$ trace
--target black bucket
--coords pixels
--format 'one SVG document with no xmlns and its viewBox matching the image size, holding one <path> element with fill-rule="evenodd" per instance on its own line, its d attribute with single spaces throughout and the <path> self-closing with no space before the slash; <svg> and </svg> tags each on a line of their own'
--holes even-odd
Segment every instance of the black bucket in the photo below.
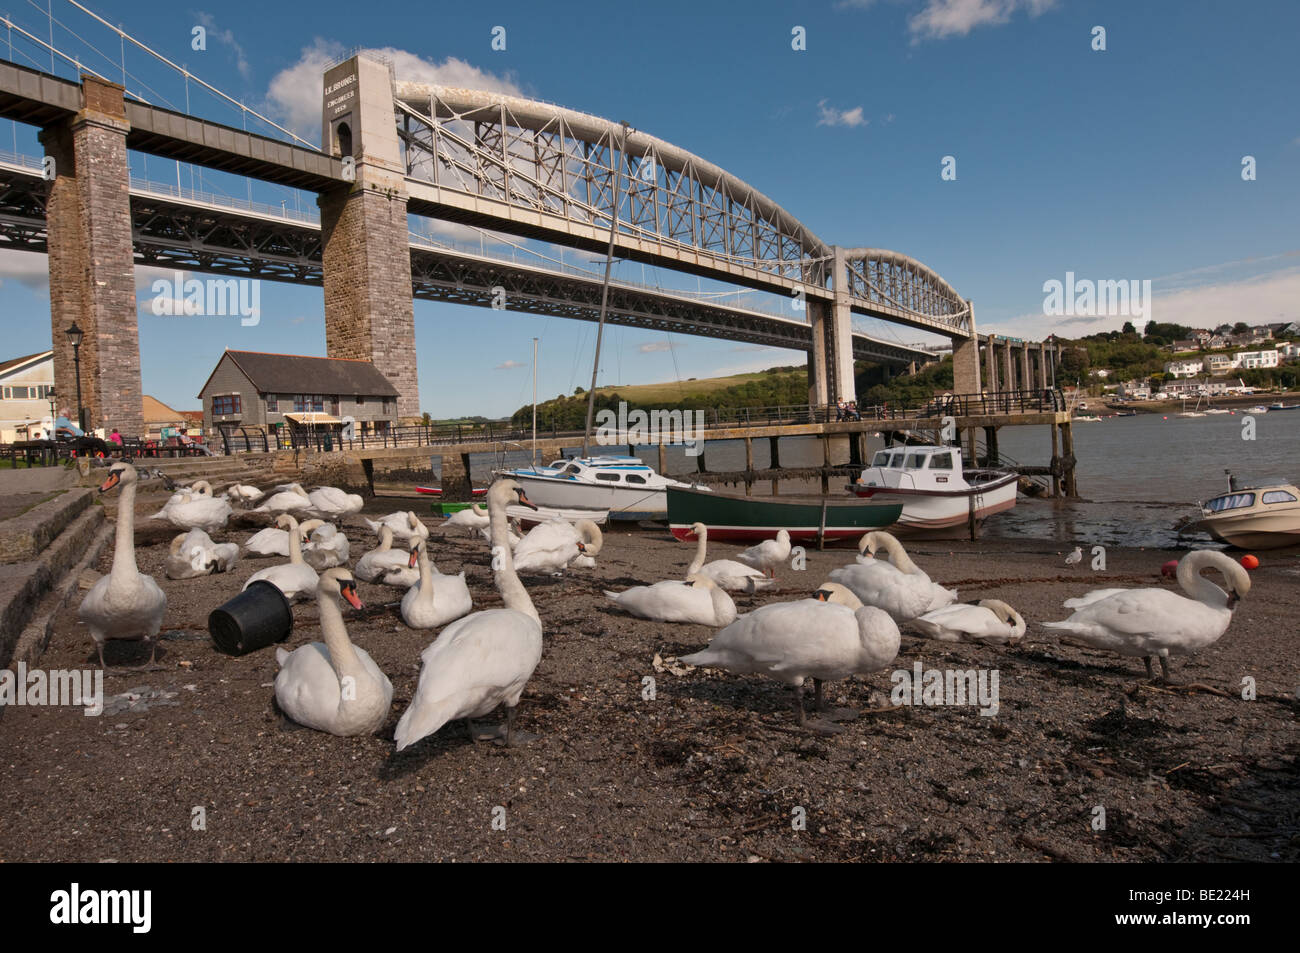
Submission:
<svg viewBox="0 0 1300 953">
<path fill-rule="evenodd" d="M 230 655 L 240 656 L 285 640 L 292 631 L 293 619 L 290 603 L 277 586 L 265 580 L 258 580 L 249 585 L 244 591 L 210 613 L 208 620 L 209 633 L 218 649 Z"/>
</svg>

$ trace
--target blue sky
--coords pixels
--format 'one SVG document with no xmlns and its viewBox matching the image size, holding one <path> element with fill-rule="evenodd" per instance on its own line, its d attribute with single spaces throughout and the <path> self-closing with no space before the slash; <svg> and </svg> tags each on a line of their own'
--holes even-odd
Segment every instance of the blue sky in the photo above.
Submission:
<svg viewBox="0 0 1300 953">
<path fill-rule="evenodd" d="M 776 200 L 828 243 L 893 248 L 928 263 L 975 303 L 978 327 L 1031 338 L 1117 327 L 1125 318 L 1045 317 L 1043 282 L 1064 277 L 1152 280 L 1152 318 L 1196 325 L 1300 319 L 1300 71 L 1293 48 L 1300 33 L 1300 3 L 1088 2 L 1072 0 L 861 0 L 857 2 L 629 5 L 604 14 L 580 4 L 441 4 L 316 2 L 307 17 L 297 5 L 229 1 L 218 5 L 94 1 L 85 5 L 232 96 L 314 140 L 319 138 L 320 66 L 353 45 L 385 49 L 402 77 L 510 90 L 630 124 L 715 162 Z M 589 383 L 594 325 L 472 308 L 415 302 L 422 407 L 437 416 L 507 413 L 529 400 L 532 336 L 541 337 L 540 397 Z M 196 393 L 224 347 L 325 354 L 321 290 L 263 282 L 260 323 L 244 328 L 237 318 L 162 318 L 148 312 L 153 273 L 138 274 L 144 390 L 181 409 L 197 406 Z M 613 327 L 606 336 L 601 383 L 664 381 L 803 361 L 800 353 Z M 44 256 L 0 250 L 0 324 L 5 334 L 4 358 L 50 346 L 48 291 Z M 56 46 L 115 78 L 119 51 L 118 37 L 63 0 L 54 0 Z M 292 208 L 312 197 L 183 166 L 182 184 Z M 184 105 L 184 80 L 138 50 L 127 49 L 128 88 L 149 88 L 151 101 Z M 0 149 L 39 156 L 34 130 L 0 121 Z M 239 113 L 190 86 L 194 112 L 238 126 Z M 9 13 L 17 26 L 46 38 L 43 4 L 26 3 Z M 176 164 L 134 155 L 134 172 L 174 184 Z M 14 61 L 49 68 L 49 55 L 15 33 Z M 928 340 L 915 331 L 865 323 L 883 337 L 908 342 Z M 207 29 L 207 51 L 190 49 L 195 25 Z M 490 49 L 495 25 L 506 26 L 507 50 Z M 806 28 L 807 50 L 791 50 L 792 27 Z M 956 180 L 940 179 L 943 156 L 956 158 Z M 622 264 L 615 275 L 640 281 L 641 265 Z M 1242 180 L 1242 157 L 1254 156 L 1256 180 Z M 1106 51 L 1092 50 L 1094 26 L 1105 27 Z M 595 269 L 594 256 L 570 252 L 569 260 Z M 0 28 L 0 56 L 8 57 L 7 32 Z"/>
</svg>

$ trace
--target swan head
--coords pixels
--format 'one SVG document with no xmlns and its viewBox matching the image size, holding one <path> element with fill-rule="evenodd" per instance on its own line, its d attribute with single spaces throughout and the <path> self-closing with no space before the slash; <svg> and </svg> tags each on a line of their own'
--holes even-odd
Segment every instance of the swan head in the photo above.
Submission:
<svg viewBox="0 0 1300 953">
<path fill-rule="evenodd" d="M 516 503 L 534 510 L 538 509 L 537 505 L 532 503 L 527 497 L 522 485 L 512 479 L 504 479 L 494 482 L 488 494 L 489 508 L 494 504 L 498 507 L 504 507 Z"/>
<path fill-rule="evenodd" d="M 134 467 L 126 462 L 113 465 L 106 478 L 99 488 L 101 494 L 109 491 L 120 484 L 135 484 L 138 478 L 138 474 Z"/>
<path fill-rule="evenodd" d="M 844 585 L 833 582 L 825 582 L 811 595 L 814 600 L 846 606 L 855 611 L 863 605 L 856 595 Z"/>
<path fill-rule="evenodd" d="M 692 524 L 691 530 L 693 535 L 698 539 L 702 539 L 707 537 L 707 526 L 701 522 L 696 522 Z"/>
<path fill-rule="evenodd" d="M 996 599 L 979 600 L 978 605 L 991 611 L 1004 623 L 1012 627 L 1013 632 L 1017 637 L 1023 635 L 1026 629 L 1026 623 L 1022 616 L 1012 607 L 1004 601 Z"/>
<path fill-rule="evenodd" d="M 326 571 L 320 575 L 317 592 L 332 596 L 342 596 L 354 609 L 361 609 L 365 607 L 358 596 L 356 582 L 350 570 L 343 567 L 338 567 Z"/>
<path fill-rule="evenodd" d="M 408 568 L 415 568 L 417 564 L 418 559 L 421 549 L 427 542 L 423 539 L 418 539 L 413 537 L 413 545 L 411 546 L 408 563 Z"/>
<path fill-rule="evenodd" d="M 301 528 L 296 519 L 287 512 L 278 516 L 275 522 L 276 527 L 284 529 L 288 531 L 297 531 L 301 534 Z"/>
<path fill-rule="evenodd" d="M 1177 571 L 1180 583 L 1188 593 L 1193 591 L 1189 584 L 1206 568 L 1217 568 L 1224 578 L 1227 591 L 1226 608 L 1231 611 L 1250 590 L 1252 584 L 1248 572 L 1236 561 L 1221 552 L 1213 550 L 1198 550 L 1189 553 L 1180 561 Z M 1184 573 L 1190 573 L 1190 580 Z"/>
<path fill-rule="evenodd" d="M 781 529 L 776 536 L 777 542 L 784 544 L 789 544 L 791 540 L 789 532 L 785 529 Z"/>
<path fill-rule="evenodd" d="M 593 557 L 600 554 L 603 547 L 603 535 L 598 525 L 590 520 L 583 519 L 576 522 L 575 527 L 582 537 L 577 544 L 577 548 L 580 554 Z"/>
<path fill-rule="evenodd" d="M 707 590 L 718 589 L 713 579 L 706 575 L 701 573 L 695 573 L 687 576 L 684 582 L 685 585 Z"/>
<path fill-rule="evenodd" d="M 428 529 L 413 511 L 407 511 L 407 518 L 408 526 L 413 536 L 417 535 L 422 538 L 426 538 L 430 535 Z"/>
<path fill-rule="evenodd" d="M 201 480 L 191 484 L 190 488 L 196 495 L 209 496 L 213 496 L 212 488 L 209 482 L 205 480 Z"/>
</svg>

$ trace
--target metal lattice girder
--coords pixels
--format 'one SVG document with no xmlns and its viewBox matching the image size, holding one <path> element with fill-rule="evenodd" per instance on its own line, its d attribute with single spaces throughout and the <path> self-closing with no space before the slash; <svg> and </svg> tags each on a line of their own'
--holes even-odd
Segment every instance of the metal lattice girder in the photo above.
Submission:
<svg viewBox="0 0 1300 953">
<path fill-rule="evenodd" d="M 622 125 L 560 107 L 500 94 L 415 83 L 397 82 L 397 128 L 405 149 L 411 210 L 603 251 L 614 206 L 614 183 L 618 169 L 618 252 L 628 257 L 784 293 L 798 288 L 825 298 L 831 250 L 784 209 L 751 186 L 695 155 L 640 131 L 629 132 L 624 151 Z"/>
<path fill-rule="evenodd" d="M 850 295 L 854 311 L 928 330 L 969 337 L 971 333 L 970 310 L 968 303 L 938 274 L 920 262 L 898 252 L 872 248 L 839 249 L 844 272 L 835 276 L 836 285 L 843 281 L 843 289 Z"/>
</svg>

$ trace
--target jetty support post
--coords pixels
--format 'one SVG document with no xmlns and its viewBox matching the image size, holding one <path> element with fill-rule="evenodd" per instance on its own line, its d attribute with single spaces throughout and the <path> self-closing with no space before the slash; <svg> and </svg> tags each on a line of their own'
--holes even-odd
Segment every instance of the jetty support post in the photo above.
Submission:
<svg viewBox="0 0 1300 953">
<path fill-rule="evenodd" d="M 781 467 L 779 452 L 779 436 L 769 436 L 770 455 L 769 468 L 773 471 L 779 471 Z M 773 475 L 771 482 L 771 496 L 779 496 L 779 479 Z"/>
<path fill-rule="evenodd" d="M 658 472 L 662 475 L 666 474 L 666 445 L 661 441 L 658 446 Z"/>
<path fill-rule="evenodd" d="M 744 437 L 746 459 L 745 468 L 745 496 L 752 496 L 753 482 L 752 476 L 754 468 L 753 449 L 753 444 L 752 437 Z"/>
<path fill-rule="evenodd" d="M 979 525 L 977 517 L 976 494 L 970 494 L 968 497 L 968 528 L 971 542 L 979 540 Z"/>
<path fill-rule="evenodd" d="M 1063 470 L 1066 497 L 1074 498 L 1078 496 L 1072 432 L 1072 426 L 1069 422 L 1065 422 L 1060 425 L 1062 442 Z"/>
<path fill-rule="evenodd" d="M 1061 498 L 1060 460 L 1058 448 L 1058 437 L 1056 425 L 1052 424 L 1048 427 L 1051 434 L 1051 456 L 1050 465 L 1052 476 L 1052 497 Z"/>
<path fill-rule="evenodd" d="M 828 471 L 831 464 L 830 437 L 824 433 L 822 437 L 823 445 L 823 464 L 821 478 L 821 493 L 825 496 L 829 491 L 829 475 Z"/>
</svg>

